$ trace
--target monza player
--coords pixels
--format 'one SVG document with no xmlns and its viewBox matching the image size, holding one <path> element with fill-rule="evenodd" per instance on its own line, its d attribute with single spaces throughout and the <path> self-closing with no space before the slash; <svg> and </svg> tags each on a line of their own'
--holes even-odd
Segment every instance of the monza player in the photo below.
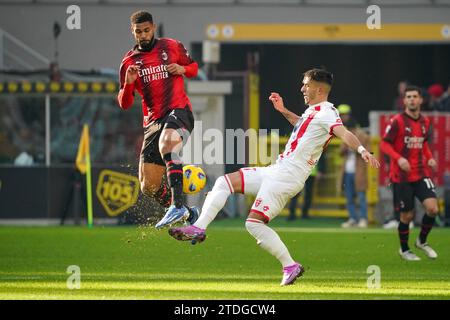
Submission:
<svg viewBox="0 0 450 320">
<path fill-rule="evenodd" d="M 392 184 L 394 199 L 394 208 L 400 211 L 400 218 L 398 229 L 400 244 L 399 256 L 408 261 L 417 261 L 421 259 L 411 251 L 408 244 L 409 236 L 409 223 L 414 219 L 414 197 L 418 198 L 424 206 L 426 212 L 423 218 L 420 234 L 415 242 L 415 246 L 420 249 L 431 259 L 437 258 L 437 254 L 427 243 L 427 237 L 433 226 L 438 210 L 438 205 L 434 185 L 431 179 L 430 169 L 437 170 L 437 164 L 431 153 L 428 143 L 430 137 L 431 127 L 430 120 L 419 112 L 423 100 L 419 88 L 415 86 L 408 86 L 405 91 L 404 102 L 405 108 L 404 112 L 393 117 L 386 129 L 381 145 L 381 151 L 390 157 L 390 179 Z"/>
<path fill-rule="evenodd" d="M 287 201 L 303 189 L 306 180 L 319 159 L 323 151 L 333 136 L 339 137 L 351 148 L 359 153 L 364 160 L 374 167 L 379 168 L 379 162 L 363 147 L 358 139 L 343 126 L 337 110 L 327 99 L 333 82 L 333 75 L 328 71 L 321 69 L 313 69 L 304 73 L 301 90 L 307 109 L 301 116 L 289 111 L 284 105 L 282 97 L 278 93 L 272 92 L 269 98 L 275 109 L 281 113 L 294 127 L 293 131 L 283 153 L 279 155 L 275 164 L 265 167 L 253 167 L 243 168 L 236 172 L 222 176 L 217 179 L 213 188 L 207 195 L 199 219 L 192 225 L 185 227 L 169 229 L 169 234 L 178 240 L 190 240 L 194 243 L 203 241 L 206 237 L 205 230 L 224 206 L 227 199 L 232 193 L 239 193 L 256 195 L 256 199 L 253 204 L 245 224 L 247 230 L 257 241 L 258 245 L 278 259 L 282 266 L 283 270 L 282 286 L 292 284 L 304 271 L 303 266 L 292 258 L 287 248 L 276 232 L 266 225 L 281 212 Z"/>
<path fill-rule="evenodd" d="M 179 154 L 194 127 L 194 121 L 191 104 L 185 92 L 183 75 L 190 77 L 196 76 L 198 71 L 198 65 L 191 57 L 181 42 L 168 38 L 155 38 L 156 25 L 150 12 L 138 11 L 131 15 L 131 30 L 136 42 L 134 48 L 127 53 L 123 59 L 120 68 L 120 90 L 118 96 L 118 101 L 121 108 L 126 109 L 131 108 L 136 90 L 142 98 L 142 104 L 144 135 L 139 164 L 139 177 L 141 190 L 144 194 L 153 198 L 163 206 L 169 208 L 161 222 L 170 223 L 169 217 L 187 218 L 191 223 L 197 219 L 199 209 L 184 207 L 182 196 L 182 164 Z"/>
</svg>

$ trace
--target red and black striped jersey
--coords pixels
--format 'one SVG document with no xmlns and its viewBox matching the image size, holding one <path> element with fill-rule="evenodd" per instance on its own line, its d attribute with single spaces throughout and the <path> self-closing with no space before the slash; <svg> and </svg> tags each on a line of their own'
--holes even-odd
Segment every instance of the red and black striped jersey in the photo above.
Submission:
<svg viewBox="0 0 450 320">
<path fill-rule="evenodd" d="M 417 181 L 425 177 L 431 177 L 430 167 L 427 164 L 432 155 L 428 145 L 431 129 L 430 121 L 426 116 L 421 115 L 415 120 L 404 112 L 391 118 L 390 123 L 386 128 L 381 145 L 381 150 L 391 158 L 390 165 L 390 180 L 395 183 L 406 182 L 412 182 Z M 407 159 L 411 167 L 411 171 L 407 172 L 401 169 L 398 164 L 398 160 L 402 157 Z"/>
<path fill-rule="evenodd" d="M 167 70 L 167 65 L 175 63 L 185 67 L 186 71 L 185 76 L 190 77 L 197 75 L 198 67 L 197 63 L 193 60 L 182 43 L 176 40 L 168 38 L 156 38 L 151 51 L 139 51 L 136 47 L 125 55 L 120 66 L 120 89 L 124 89 L 126 71 L 131 64 L 139 66 L 138 77 L 134 84 L 131 93 L 136 89 L 142 98 L 143 123 L 144 127 L 167 114 L 171 110 L 188 106 L 192 111 L 191 104 L 185 91 L 183 76 L 170 74 Z M 119 104 L 125 109 L 131 106 L 132 101 L 124 104 L 119 93 Z"/>
</svg>

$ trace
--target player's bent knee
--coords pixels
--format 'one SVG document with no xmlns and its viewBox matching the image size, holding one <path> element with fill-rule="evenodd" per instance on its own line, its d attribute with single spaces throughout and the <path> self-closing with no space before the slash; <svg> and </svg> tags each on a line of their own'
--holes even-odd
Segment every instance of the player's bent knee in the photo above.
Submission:
<svg viewBox="0 0 450 320">
<path fill-rule="evenodd" d="M 229 182 L 234 193 L 243 193 L 243 182 L 241 178 L 241 175 L 239 171 L 234 172 L 229 174 L 226 174 L 225 176 L 228 182 Z"/>
<path fill-rule="evenodd" d="M 400 220 L 402 223 L 406 223 L 406 224 L 410 223 L 413 219 L 414 218 L 414 214 L 409 212 L 405 213 L 402 212 L 400 216 Z"/>
<path fill-rule="evenodd" d="M 437 206 L 433 206 L 433 207 L 427 209 L 427 213 L 428 215 L 433 217 L 437 215 L 439 211 L 438 207 Z"/>
<path fill-rule="evenodd" d="M 267 227 L 266 227 L 264 222 L 260 220 L 254 219 L 249 217 L 246 221 L 245 224 L 246 229 L 249 233 L 251 235 L 256 239 L 258 245 L 263 245 L 262 235 L 264 234 L 264 230 L 265 232 Z"/>
<path fill-rule="evenodd" d="M 165 134 L 167 135 L 161 136 L 159 143 L 159 149 L 161 156 L 164 156 L 165 154 L 173 152 L 178 149 L 182 146 L 182 140 L 178 134 L 176 137 L 171 137 L 173 136 L 169 134 Z"/>
<path fill-rule="evenodd" d="M 256 219 L 254 219 L 250 218 L 246 220 L 245 225 L 246 229 L 250 234 L 256 238 L 258 238 L 258 234 L 259 234 L 258 230 L 263 224 L 264 226 L 264 222 Z"/>
<path fill-rule="evenodd" d="M 154 184 L 150 183 L 145 180 L 143 180 L 140 185 L 141 190 L 145 195 L 152 196 L 159 190 L 159 186 L 157 186 Z"/>
<path fill-rule="evenodd" d="M 251 212 L 250 212 L 246 221 L 246 227 L 248 222 L 250 225 L 255 223 L 265 225 L 267 221 L 264 220 L 264 216 L 263 218 L 261 215 Z"/>
<path fill-rule="evenodd" d="M 213 187 L 212 191 L 224 191 L 232 193 L 234 192 L 233 188 L 230 182 L 226 176 L 220 176 L 216 181 Z"/>
<path fill-rule="evenodd" d="M 169 153 L 172 153 L 173 149 L 174 148 L 170 145 L 166 144 L 160 144 L 159 149 L 161 157 L 162 158 L 164 159 L 164 156 Z"/>
</svg>

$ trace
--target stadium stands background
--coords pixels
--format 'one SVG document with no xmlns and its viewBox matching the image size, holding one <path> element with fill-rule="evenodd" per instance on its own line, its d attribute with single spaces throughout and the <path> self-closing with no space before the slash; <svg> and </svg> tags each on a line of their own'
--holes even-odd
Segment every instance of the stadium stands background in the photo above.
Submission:
<svg viewBox="0 0 450 320">
<path fill-rule="evenodd" d="M 163 0 L 157 1 L 85 0 L 77 2 L 81 9 L 81 30 L 67 30 L 66 25 L 68 1 L 31 0 L 11 1 L 0 0 L 0 29 L 12 35 L 52 61 L 55 48 L 52 28 L 57 21 L 62 29 L 57 43 L 59 64 L 64 80 L 104 81 L 117 80 L 117 71 L 122 57 L 134 44 L 130 31 L 129 16 L 137 10 L 144 9 L 153 13 L 161 35 L 181 40 L 202 67 L 202 41 L 207 38 L 206 30 L 208 25 L 216 23 L 263 23 L 366 24 L 368 4 L 378 4 L 381 8 L 381 22 L 386 24 L 399 23 L 419 24 L 436 23 L 449 24 L 450 0 L 387 0 L 377 1 L 355 0 L 284 0 L 280 1 L 256 0 Z M 450 77 L 450 47 L 448 42 L 369 43 L 364 41 L 341 43 L 313 41 L 221 41 L 221 62 L 211 80 L 233 80 L 232 94 L 226 96 L 225 128 L 245 128 L 243 109 L 245 102 L 244 84 L 241 77 L 223 77 L 219 73 L 241 71 L 247 69 L 247 54 L 259 53 L 260 91 L 260 128 L 279 129 L 283 136 L 291 131 L 284 118 L 267 105 L 267 94 L 273 90 L 281 92 L 291 110 L 301 110 L 303 104 L 299 91 L 302 72 L 311 67 L 325 66 L 335 74 L 336 82 L 330 100 L 336 104 L 345 103 L 352 105 L 355 116 L 364 127 L 369 125 L 369 110 L 392 110 L 392 102 L 397 93 L 397 82 L 406 79 L 422 87 L 438 82 L 446 86 Z M 100 97 L 60 96 L 51 99 L 51 165 L 73 165 L 82 124 L 87 119 L 93 120 L 92 135 L 92 155 L 94 163 L 121 165 L 124 171 L 134 173 L 141 136 L 139 100 L 130 112 L 123 113 L 117 106 L 113 92 Z M 20 152 L 18 147 L 33 150 L 35 163 L 43 165 L 45 161 L 44 97 L 25 97 L 3 96 L 2 100 L 2 119 L 12 126 L 2 126 L 1 162 L 11 164 Z M 47 65 L 37 62 L 33 67 L 41 72 L 24 71 L 6 56 L 3 60 L 4 71 L 0 73 L 0 81 L 20 81 L 24 79 L 48 79 Z M 240 165 L 227 165 L 226 172 L 234 170 Z M 52 209 L 55 215 L 63 204 L 57 204 Z M 20 57 L 20 50 L 13 54 Z"/>
</svg>

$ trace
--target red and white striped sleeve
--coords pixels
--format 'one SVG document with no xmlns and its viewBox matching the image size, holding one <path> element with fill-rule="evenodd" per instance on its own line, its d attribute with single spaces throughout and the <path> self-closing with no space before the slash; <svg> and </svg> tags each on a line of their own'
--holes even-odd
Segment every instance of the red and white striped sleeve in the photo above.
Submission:
<svg viewBox="0 0 450 320">
<path fill-rule="evenodd" d="M 333 111 L 334 110 L 330 110 L 326 112 L 325 112 L 319 117 L 321 125 L 327 130 L 330 135 L 333 135 L 333 130 L 336 126 L 340 126 L 343 125 L 342 121 L 338 113 Z"/>
</svg>

